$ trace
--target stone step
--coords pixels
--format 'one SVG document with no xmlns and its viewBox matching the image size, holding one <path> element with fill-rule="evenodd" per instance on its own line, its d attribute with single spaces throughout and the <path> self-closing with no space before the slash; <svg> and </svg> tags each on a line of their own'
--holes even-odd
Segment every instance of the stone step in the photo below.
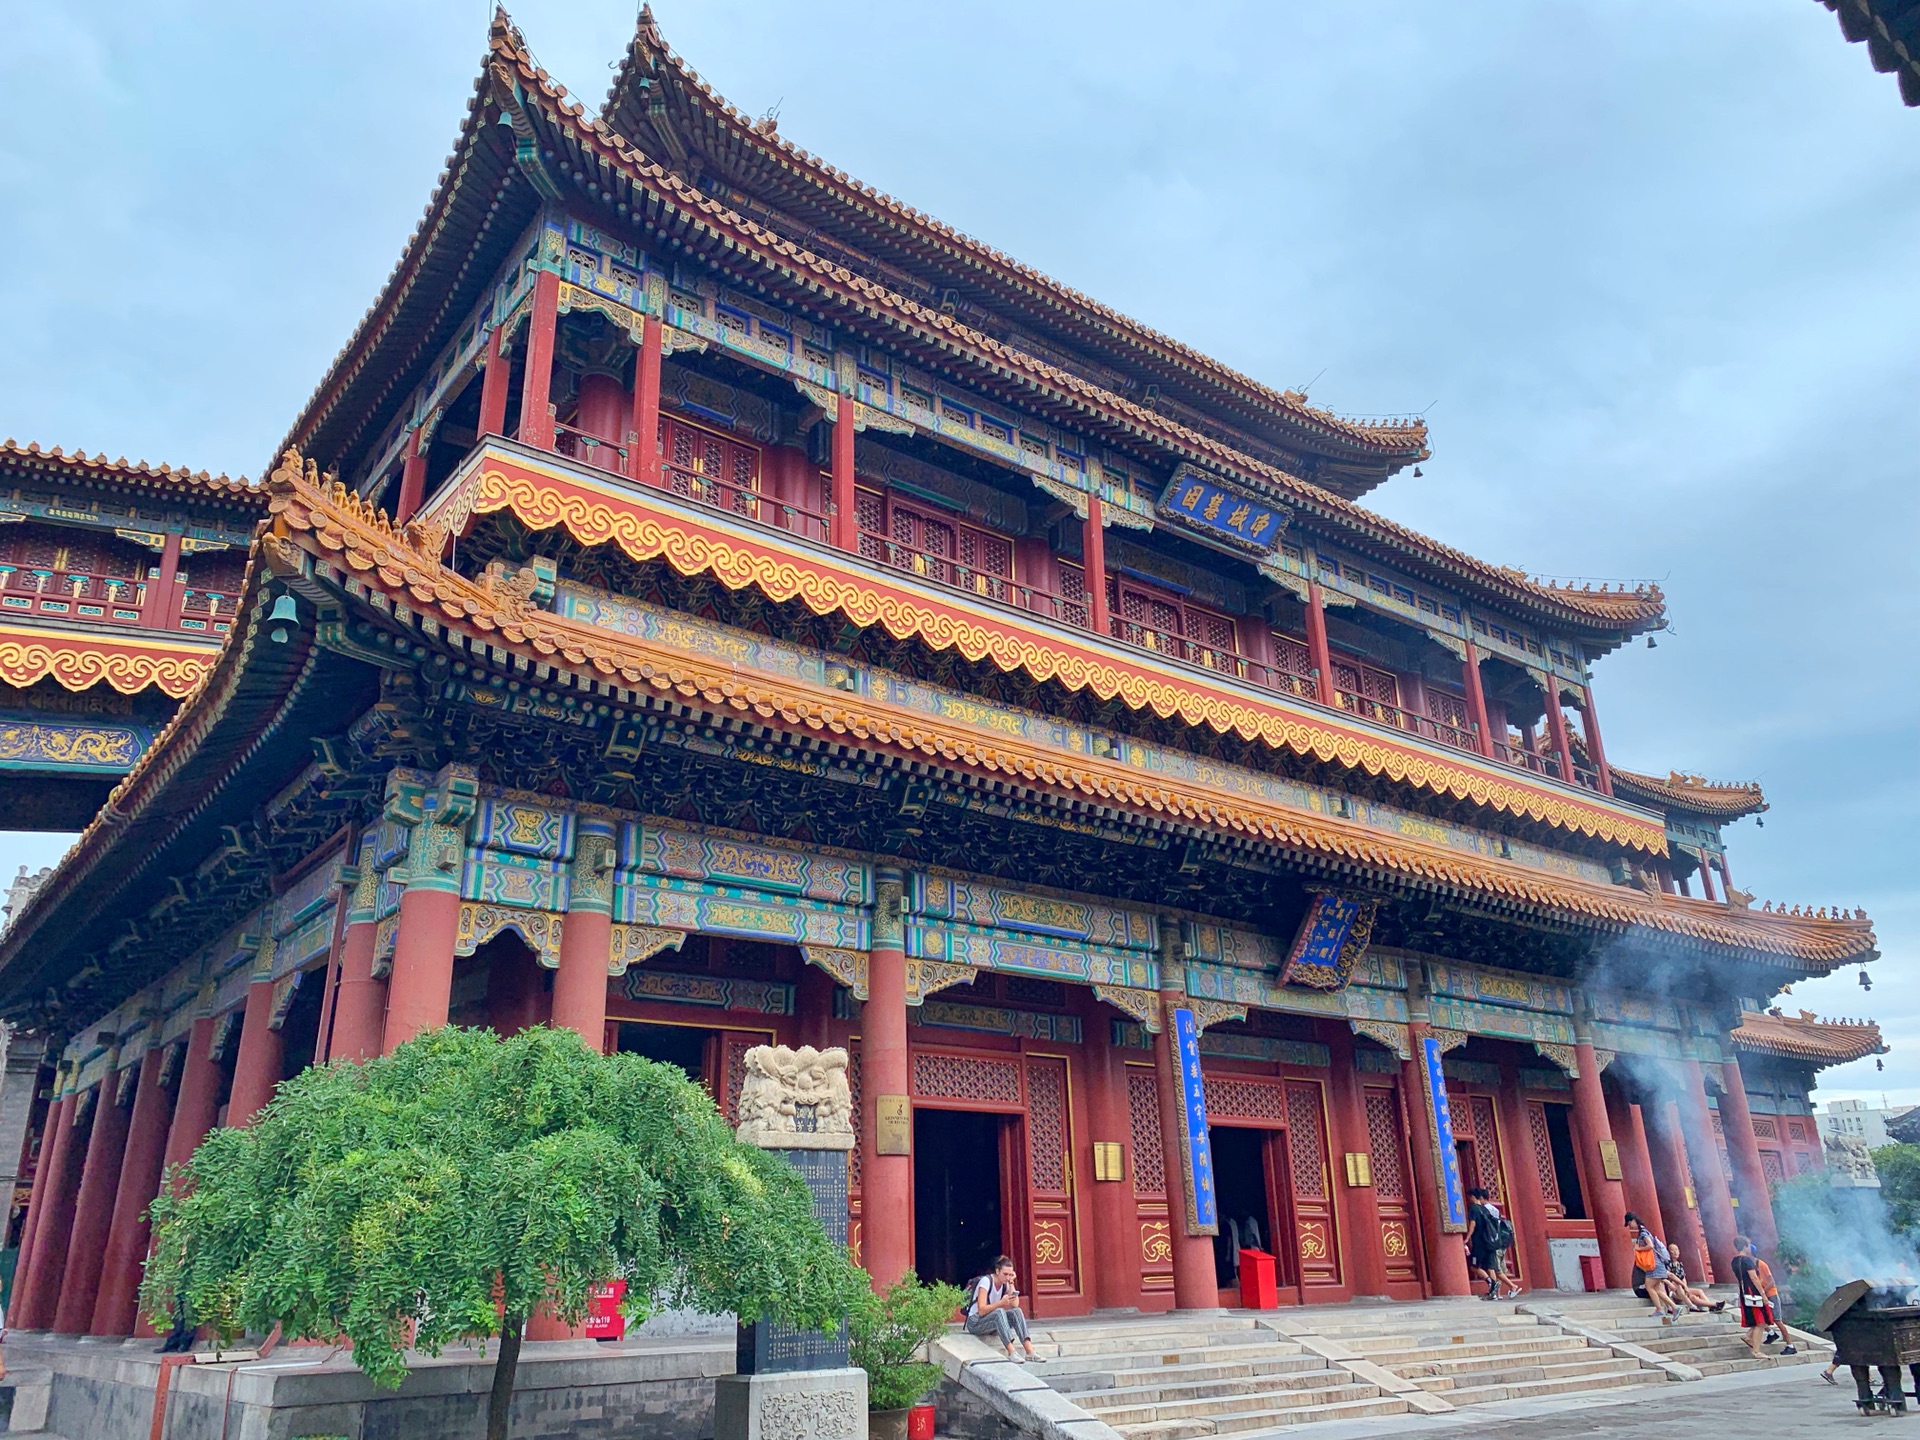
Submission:
<svg viewBox="0 0 1920 1440">
<path fill-rule="evenodd" d="M 1062 1340 L 1127 1338 L 1145 1334 L 1184 1336 L 1189 1339 L 1202 1334 L 1232 1334 L 1263 1331 L 1263 1327 L 1252 1316 L 1211 1316 L 1183 1317 L 1177 1322 L 1162 1316 L 1152 1316 L 1130 1321 L 1098 1320 L 1076 1320 L 1029 1325 L 1036 1340 L 1042 1336 Z"/>
<path fill-rule="evenodd" d="M 1327 1368 L 1320 1356 L 1292 1354 L 1263 1359 L 1127 1368 L 1082 1368 L 1083 1361 L 1054 1362 L 1030 1365 L 1028 1369 L 1065 1394 L 1092 1389 L 1117 1389 L 1150 1384 L 1206 1383 L 1213 1381 L 1291 1375 Z M 1075 1369 L 1055 1370 L 1054 1365 L 1072 1365 Z"/>
<path fill-rule="evenodd" d="M 1171 1331 L 1092 1337 L 1033 1334 L 1032 1338 L 1036 1346 L 1053 1357 L 1065 1358 L 1082 1355 L 1129 1354 L 1189 1354 L 1238 1351 L 1247 1347 L 1299 1346 L 1267 1330 L 1199 1335 Z"/>
<path fill-rule="evenodd" d="M 1543 1357 L 1496 1357 L 1468 1362 L 1441 1363 L 1392 1372 L 1427 1387 L 1428 1380 L 1444 1381 L 1454 1385 L 1468 1383 L 1560 1378 L 1640 1368 L 1638 1362 L 1629 1357 L 1615 1357 L 1609 1350 L 1586 1349 L 1582 1351 Z"/>
<path fill-rule="evenodd" d="M 1618 1388 L 1662 1381 L 1666 1378 L 1661 1372 L 1636 1369 L 1573 1378 L 1499 1383 L 1448 1390 L 1442 1395 L 1452 1406 L 1463 1407 L 1494 1402 Z"/>
<path fill-rule="evenodd" d="M 1156 1421 L 1211 1421 L 1219 1432 L 1250 1427 L 1240 1422 L 1250 1414 L 1269 1415 L 1278 1410 L 1291 1410 L 1378 1398 L 1381 1393 L 1376 1386 L 1331 1381 L 1327 1384 L 1278 1392 L 1246 1393 L 1232 1397 L 1203 1397 L 1157 1401 L 1132 1401 L 1120 1396 L 1111 1404 L 1106 1396 L 1088 1396 L 1079 1401 L 1083 1410 L 1117 1428 Z"/>
<path fill-rule="evenodd" d="M 1290 1377 L 1285 1385 L 1274 1385 L 1262 1377 L 1126 1387 L 1080 1393 L 1076 1399 L 1084 1408 L 1103 1410 L 1115 1407 L 1168 1405 L 1202 1401 L 1228 1401 L 1253 1395 L 1270 1403 L 1276 1398 L 1302 1396 L 1332 1388 L 1344 1388 L 1360 1383 L 1345 1371 L 1329 1368 Z"/>
<path fill-rule="evenodd" d="M 1268 1409 L 1246 1412 L 1219 1420 L 1168 1420 L 1113 1426 L 1128 1440 L 1180 1440 L 1229 1434 L 1248 1440 L 1289 1431 L 1301 1425 L 1334 1420 L 1367 1418 L 1404 1414 L 1410 1408 L 1404 1400 L 1375 1393 L 1374 1397 L 1287 1409 Z"/>
<path fill-rule="evenodd" d="M 1035 1373 L 1043 1375 L 1119 1369 L 1153 1369 L 1180 1364 L 1252 1364 L 1296 1356 L 1302 1353 L 1302 1347 L 1293 1341 L 1227 1346 L 1139 1349 L 1118 1347 L 1081 1353 L 1049 1354 L 1049 1347 L 1035 1342 L 1041 1359 L 1035 1362 Z"/>
<path fill-rule="evenodd" d="M 1583 1339 L 1550 1331 L 1537 1337 L 1499 1342 L 1490 1341 L 1476 1344 L 1444 1344 L 1419 1347 L 1382 1344 L 1349 1344 L 1348 1348 L 1358 1355 L 1391 1369 L 1406 1365 L 1483 1356 L 1499 1356 L 1548 1353 L 1587 1348 Z"/>
</svg>

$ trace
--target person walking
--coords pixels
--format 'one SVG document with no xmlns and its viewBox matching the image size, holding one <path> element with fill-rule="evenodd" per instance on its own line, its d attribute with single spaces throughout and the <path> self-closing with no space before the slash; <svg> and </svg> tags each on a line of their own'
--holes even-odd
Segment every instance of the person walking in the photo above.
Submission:
<svg viewBox="0 0 1920 1440">
<path fill-rule="evenodd" d="M 1632 1247 L 1634 1267 L 1645 1274 L 1644 1284 L 1647 1295 L 1661 1316 L 1663 1326 L 1675 1323 L 1679 1307 L 1672 1294 L 1672 1276 L 1669 1268 L 1670 1254 L 1665 1245 L 1633 1211 L 1624 1216 L 1624 1229 Z"/>
<path fill-rule="evenodd" d="M 1763 1359 L 1762 1338 L 1776 1323 L 1776 1312 L 1767 1288 L 1770 1282 L 1764 1273 L 1764 1264 L 1753 1254 L 1750 1240 L 1744 1234 L 1734 1237 L 1733 1276 L 1739 1303 L 1739 1324 L 1744 1334 L 1745 1342 L 1754 1357 Z M 1782 1353 L 1796 1353 L 1791 1346 Z"/>
<path fill-rule="evenodd" d="M 1502 1282 L 1511 1285 L 1505 1298 L 1513 1298 L 1522 1292 L 1518 1283 L 1509 1281 L 1506 1272 L 1506 1257 L 1514 1242 L 1514 1229 L 1484 1187 L 1475 1187 L 1469 1191 L 1470 1204 L 1467 1243 L 1469 1269 L 1474 1278 L 1486 1284 L 1485 1300 L 1500 1299 Z"/>
<path fill-rule="evenodd" d="M 995 1336 L 1005 1349 L 1009 1360 L 1020 1360 L 1015 1347 L 1016 1338 L 1024 1348 L 1024 1358 L 1031 1360 L 1037 1356 L 1028 1334 L 1027 1320 L 1021 1308 L 1014 1261 L 1003 1254 L 995 1259 L 992 1271 L 975 1282 L 965 1315 L 965 1327 L 968 1333 L 980 1337 Z"/>
</svg>

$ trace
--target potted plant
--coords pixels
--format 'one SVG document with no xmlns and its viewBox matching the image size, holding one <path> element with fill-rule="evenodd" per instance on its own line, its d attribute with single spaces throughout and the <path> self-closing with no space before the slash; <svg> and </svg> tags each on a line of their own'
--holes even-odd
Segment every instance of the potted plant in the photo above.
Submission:
<svg viewBox="0 0 1920 1440">
<path fill-rule="evenodd" d="M 940 1381 L 941 1368 L 927 1359 L 927 1343 L 944 1333 L 965 1296 L 958 1287 L 942 1283 L 923 1285 L 911 1270 L 881 1296 L 868 1292 L 857 1300 L 849 1317 L 850 1357 L 868 1376 L 870 1440 L 906 1440 L 910 1406 Z"/>
</svg>

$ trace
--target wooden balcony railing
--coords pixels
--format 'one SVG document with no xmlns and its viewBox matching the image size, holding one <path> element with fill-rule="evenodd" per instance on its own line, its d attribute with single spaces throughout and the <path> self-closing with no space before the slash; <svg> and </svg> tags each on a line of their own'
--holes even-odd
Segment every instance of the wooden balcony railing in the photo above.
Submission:
<svg viewBox="0 0 1920 1440">
<path fill-rule="evenodd" d="M 0 566 L 0 611 L 138 623 L 146 603 L 147 585 L 141 580 L 93 574 L 7 566 Z"/>
<path fill-rule="evenodd" d="M 953 555 L 929 551 L 862 528 L 858 540 L 864 557 L 933 584 L 1081 629 L 1091 628 L 1086 596 L 1069 595 L 968 566 Z M 829 512 L 777 498 L 757 489 L 661 459 L 663 487 L 676 496 L 739 518 L 827 543 L 831 532 Z M 1117 616 L 1109 619 L 1110 636 L 1121 643 L 1318 705 L 1316 678 Z M 1475 731 L 1348 691 L 1335 690 L 1335 706 L 1344 712 L 1470 754 L 1480 753 Z M 1558 758 L 1497 741 L 1492 748 L 1495 761 L 1550 779 L 1599 791 L 1598 772 L 1576 762 L 1570 783 L 1562 776 Z M 556 425 L 556 450 L 584 463 L 621 474 L 626 470 L 627 449 L 565 425 Z"/>
</svg>

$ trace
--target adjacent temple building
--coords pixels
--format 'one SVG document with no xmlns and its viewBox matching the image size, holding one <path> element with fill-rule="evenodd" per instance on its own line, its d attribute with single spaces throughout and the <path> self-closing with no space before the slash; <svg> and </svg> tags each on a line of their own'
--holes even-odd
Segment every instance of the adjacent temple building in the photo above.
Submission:
<svg viewBox="0 0 1920 1440">
<path fill-rule="evenodd" d="M 0 454 L 0 756 L 10 825 L 92 823 L 0 936 L 0 1014 L 49 1040 L 30 1140 L 12 1326 L 109 1336 L 132 1331 L 147 1201 L 213 1125 L 244 1125 L 303 1066 L 381 1054 L 433 1025 L 570 1026 L 592 1043 L 680 1064 L 732 1110 L 749 1048 L 766 1040 L 848 1048 L 860 1118 L 850 1242 L 880 1285 L 907 1269 L 958 1280 L 1009 1251 L 1040 1315 L 1218 1305 L 1244 1245 L 1276 1252 L 1283 1301 L 1465 1294 L 1465 1191 L 1484 1185 L 1512 1209 L 1527 1285 L 1627 1284 L 1621 1214 L 1637 1209 L 1723 1272 L 1736 1226 L 1771 1240 L 1767 1182 L 1821 1166 L 1807 1095 L 1817 1067 L 1880 1049 L 1873 1026 L 1783 1018 L 1768 1007 L 1786 984 L 1876 957 L 1864 914 L 1754 902 L 1728 865 L 1726 827 L 1766 807 L 1758 788 L 1635 773 L 1608 763 L 1593 673 L 1605 655 L 1666 623 L 1659 590 L 1550 586 L 1411 532 L 1361 502 L 1430 452 L 1422 422 L 1352 422 L 1246 377 L 861 184 L 729 106 L 668 49 L 647 13 L 597 118 L 548 78 L 502 16 L 441 184 L 388 284 L 292 426 L 264 485 L 9 444 Z"/>
</svg>

